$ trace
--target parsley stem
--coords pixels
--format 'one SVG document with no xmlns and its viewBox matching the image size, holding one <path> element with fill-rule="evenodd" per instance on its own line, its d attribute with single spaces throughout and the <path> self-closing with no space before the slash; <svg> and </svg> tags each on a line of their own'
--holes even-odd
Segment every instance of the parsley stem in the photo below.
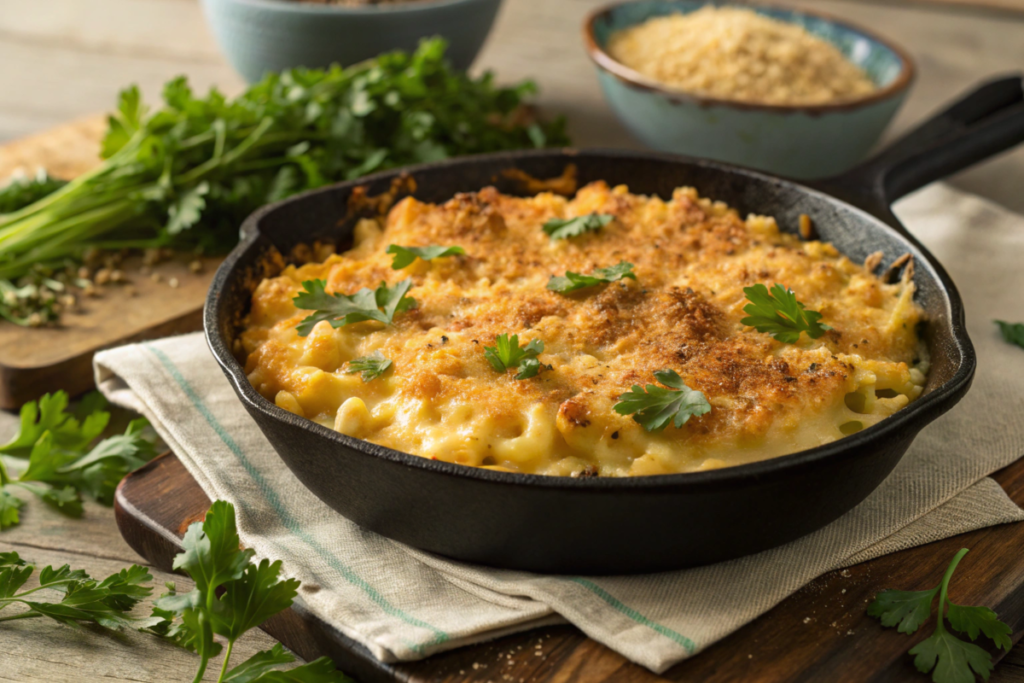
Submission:
<svg viewBox="0 0 1024 683">
<path fill-rule="evenodd" d="M 228 666 L 233 647 L 234 642 L 233 640 L 228 642 L 227 648 L 226 648 L 220 673 L 217 680 L 217 683 L 221 683 L 223 680 L 228 670 Z"/>
<path fill-rule="evenodd" d="M 945 628 L 943 618 L 946 606 L 948 585 L 955 570 L 960 561 L 967 553 L 970 549 L 962 548 L 954 557 L 947 569 L 943 577 L 940 590 L 939 605 L 938 610 L 936 632 L 945 632 Z"/>
<path fill-rule="evenodd" d="M 43 616 L 43 615 L 38 613 L 32 612 L 24 612 L 19 614 L 2 617 L 0 617 L 0 622 L 12 621 L 20 619 L 35 618 Z"/>
</svg>

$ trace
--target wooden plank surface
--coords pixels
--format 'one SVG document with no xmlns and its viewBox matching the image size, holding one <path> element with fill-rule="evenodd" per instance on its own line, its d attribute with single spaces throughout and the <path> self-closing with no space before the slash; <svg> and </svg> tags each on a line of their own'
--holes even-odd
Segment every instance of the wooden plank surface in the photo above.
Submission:
<svg viewBox="0 0 1024 683">
<path fill-rule="evenodd" d="M 883 588 L 924 589 L 938 584 L 949 560 L 961 546 L 973 549 L 962 563 L 950 597 L 960 603 L 991 605 L 1013 630 L 1015 642 L 1024 634 L 1024 556 L 1006 550 L 1024 545 L 1024 522 L 985 529 L 889 555 L 822 576 L 760 618 L 691 659 L 658 676 L 630 662 L 569 626 L 543 628 L 440 654 L 412 664 L 383 665 L 351 641 L 336 638 L 333 630 L 309 616 L 303 629 L 297 614 L 266 625 L 267 631 L 305 658 L 329 655 L 367 683 L 392 679 L 417 683 L 431 681 L 478 683 L 500 679 L 553 683 L 566 680 L 647 683 L 662 680 L 719 683 L 756 680 L 766 683 L 830 681 L 897 681 L 915 677 L 908 649 L 931 633 L 927 627 L 911 638 L 883 628 L 865 613 L 866 604 Z M 124 480 L 116 498 L 118 524 L 128 543 L 160 568 L 168 568 L 187 525 L 201 517 L 211 502 L 176 458 L 169 453 Z M 996 477 L 1015 501 L 1024 504 L 1024 459 L 1000 472 Z M 997 680 L 1014 680 L 1014 664 L 1000 667 Z"/>
</svg>

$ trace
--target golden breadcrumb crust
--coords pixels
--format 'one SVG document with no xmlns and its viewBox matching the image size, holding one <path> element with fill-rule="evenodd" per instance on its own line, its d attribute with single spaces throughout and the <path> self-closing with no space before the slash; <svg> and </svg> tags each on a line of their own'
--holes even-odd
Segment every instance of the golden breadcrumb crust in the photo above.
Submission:
<svg viewBox="0 0 1024 683">
<path fill-rule="evenodd" d="M 434 205 L 407 198 L 395 206 L 382 223 L 366 219 L 357 226 L 354 249 L 321 262 L 288 268 L 258 286 L 242 338 L 248 376 L 260 393 L 287 409 L 354 436 L 421 456 L 515 471 L 568 475 L 584 472 L 615 476 L 699 470 L 762 459 L 832 441 L 889 415 L 920 394 L 926 369 L 915 327 L 922 318 L 909 277 L 890 285 L 828 244 L 781 233 L 773 219 L 754 215 L 744 220 L 736 212 L 682 187 L 667 201 L 596 182 L 582 188 L 572 200 L 548 193 L 521 199 L 487 188 Z M 323 321 L 304 339 L 294 328 L 309 313 L 291 303 L 304 280 L 325 279 L 328 291 L 348 294 L 411 277 L 417 308 L 397 315 L 392 326 L 367 321 L 335 329 Z M 688 386 L 705 394 L 713 409 L 683 426 L 652 434 L 611 408 L 632 385 L 654 383 L 653 372 L 665 368 L 676 370 Z M 832 330 L 816 341 L 804 336 L 792 346 L 741 324 L 747 302 L 742 288 L 758 283 L 788 285 L 807 308 L 819 311 Z M 551 367 L 532 379 L 516 380 L 514 370 L 500 375 L 485 361 L 484 350 L 503 332 L 545 342 L 540 362 Z M 565 295 L 545 289 L 549 278 L 569 271 L 586 273 L 624 261 L 633 263 L 637 281 L 627 279 Z M 598 231 L 563 240 L 550 239 L 541 228 L 548 219 L 593 213 L 614 215 L 614 220 Z M 416 262 L 401 271 L 392 270 L 389 246 L 460 245 L 466 255 Z M 378 350 L 394 364 L 383 377 L 366 383 L 347 372 L 346 362 Z"/>
</svg>

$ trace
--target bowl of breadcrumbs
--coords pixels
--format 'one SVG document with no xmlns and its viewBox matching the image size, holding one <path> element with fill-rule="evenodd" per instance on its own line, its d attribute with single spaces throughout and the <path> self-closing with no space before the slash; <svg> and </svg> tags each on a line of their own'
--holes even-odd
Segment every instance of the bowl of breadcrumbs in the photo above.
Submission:
<svg viewBox="0 0 1024 683">
<path fill-rule="evenodd" d="M 913 79 L 914 65 L 904 51 L 881 38 L 848 23 L 803 10 L 745 4 L 712 3 L 689 0 L 639 0 L 610 6 L 593 12 L 584 23 L 584 40 L 608 103 L 633 135 L 649 146 L 664 151 L 724 161 L 797 178 L 818 178 L 839 174 L 862 160 L 880 137 L 905 98 Z"/>
</svg>

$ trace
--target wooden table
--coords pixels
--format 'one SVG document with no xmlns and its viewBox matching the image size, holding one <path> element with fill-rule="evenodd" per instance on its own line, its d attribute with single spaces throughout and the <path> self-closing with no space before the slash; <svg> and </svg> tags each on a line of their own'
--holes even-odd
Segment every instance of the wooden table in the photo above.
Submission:
<svg viewBox="0 0 1024 683">
<path fill-rule="evenodd" d="M 241 81 L 221 59 L 204 25 L 198 4 L 193 0 L 0 0 L 0 111 L 0 142 L 110 108 L 119 89 L 135 81 L 149 98 L 157 96 L 163 81 L 185 72 L 199 89 L 215 84 L 230 94 L 242 88 Z M 910 2 L 860 2 L 829 0 L 788 0 L 789 4 L 811 7 L 872 27 L 906 46 L 918 62 L 920 78 L 889 136 L 902 131 L 954 95 L 986 76 L 1024 68 L 1024 13 Z M 605 106 L 578 38 L 580 17 L 603 0 L 508 0 L 478 65 L 496 70 L 503 81 L 533 76 L 542 88 L 540 103 L 546 108 L 568 114 L 575 141 L 582 146 L 637 147 Z M 5 624 L 0 629 L 0 681 L 163 682 L 192 680 L 195 657 L 142 634 L 105 635 L 87 630 L 77 632 L 36 619 Z M 67 520 L 32 500 L 23 514 L 24 524 L 0 535 L 0 551 L 16 550 L 40 565 L 69 563 L 101 575 L 140 559 L 120 538 L 110 510 L 87 504 L 83 520 Z M 955 177 L 952 183 L 1024 213 L 1024 194 L 1018 191 L 1024 176 L 1024 147 Z M 1001 664 L 991 680 L 1024 682 L 1024 646 L 1018 646 Z M 269 635 L 252 632 L 236 648 L 240 659 L 271 644 Z M 16 416 L 0 413 L 0 443 L 16 429 Z M 1024 0 L 999 0 L 1005 7 L 1024 7 Z M 156 572 L 157 584 L 173 577 Z M 184 588 L 188 581 L 174 577 Z"/>
</svg>

